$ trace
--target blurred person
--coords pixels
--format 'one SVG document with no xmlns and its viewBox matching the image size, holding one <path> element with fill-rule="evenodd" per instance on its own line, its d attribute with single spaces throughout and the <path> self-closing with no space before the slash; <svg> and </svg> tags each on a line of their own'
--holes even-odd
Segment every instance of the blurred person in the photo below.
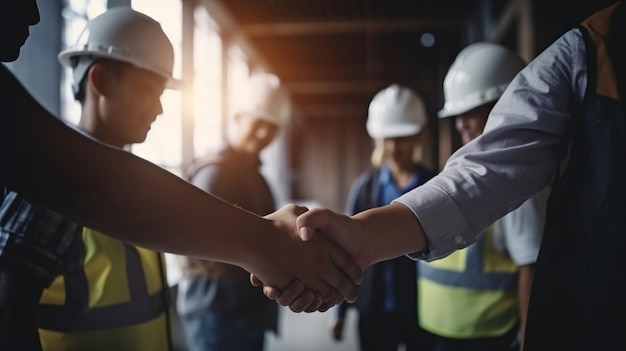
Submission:
<svg viewBox="0 0 626 351">
<path fill-rule="evenodd" d="M 623 42 L 626 35 L 626 8 L 621 0 L 593 14 L 576 27 L 566 32 L 524 68 L 513 80 L 491 111 L 483 134 L 455 152 L 442 172 L 423 185 L 402 196 L 390 205 L 364 211 L 351 217 L 326 209 L 314 209 L 298 217 L 297 225 L 301 238 L 306 240 L 322 235 L 313 235 L 320 230 L 351 253 L 363 268 L 380 261 L 406 254 L 418 259 L 430 261 L 442 258 L 474 242 L 481 231 L 554 181 L 547 206 L 545 227 L 535 268 L 524 341 L 524 351 L 611 349 L 620 346 L 626 311 L 623 297 L 626 293 L 626 257 L 622 251 L 626 238 L 626 184 L 626 164 L 623 159 L 626 149 L 626 116 L 623 99 L 626 94 L 626 70 L 620 63 L 626 60 Z M 298 297 L 296 290 L 280 290 L 267 283 L 265 293 L 284 305 L 305 309 L 307 303 Z M 265 284 L 262 278 L 252 275 L 255 284 Z"/>
<path fill-rule="evenodd" d="M 237 97 L 231 116 L 232 125 L 229 142 L 218 151 L 196 159 L 188 168 L 187 177 L 190 182 L 200 188 L 244 209 L 259 215 L 266 215 L 276 210 L 275 200 L 269 185 L 261 172 L 261 153 L 274 140 L 276 135 L 289 123 L 291 110 L 289 99 L 276 75 L 268 73 L 256 73 L 249 77 L 244 88 Z M 264 350 L 265 331 L 278 333 L 278 305 L 264 296 L 261 288 L 250 285 L 248 272 L 239 267 L 223 263 L 181 256 L 180 260 L 183 277 L 179 283 L 177 299 L 177 308 L 190 349 L 196 351 L 225 351 Z"/>
<path fill-rule="evenodd" d="M 30 95 L 4 65 L 0 65 L 0 144 L 0 181 L 2 201 L 10 190 L 22 195 L 36 208 L 51 208 L 44 228 L 23 226 L 25 218 L 6 218 L 4 224 L 12 228 L 0 230 L 0 350 L 39 350 L 40 346 L 36 323 L 36 312 L 42 292 L 60 272 L 61 263 L 75 235 L 74 228 L 59 229 L 56 225 L 63 217 L 126 242 L 155 250 L 195 256 L 235 264 L 299 296 L 303 293 L 302 306 L 317 306 L 322 311 L 344 299 L 354 299 L 361 272 L 344 251 L 324 240 L 309 244 L 300 244 L 295 232 L 295 219 L 305 208 L 289 205 L 263 218 L 233 206 L 192 186 L 170 173 L 119 148 L 106 145 L 78 132 L 50 114 Z M 0 58 L 4 63 L 17 59 L 31 27 L 39 22 L 39 13 L 35 0 L 18 1 L 3 1 L 0 7 Z M 217 233 L 225 228 L 229 228 L 229 236 Z M 57 229 L 63 231 L 63 237 L 55 236 Z M 272 234 L 272 242 L 263 239 Z"/>
<path fill-rule="evenodd" d="M 535 263 L 539 250 L 545 215 L 545 205 L 549 191 L 549 187 L 491 225 L 480 233 L 474 243 L 441 259 L 430 262 L 418 261 L 421 274 L 418 280 L 419 300 L 418 308 L 421 326 L 436 336 L 435 351 L 494 351 L 521 350 Z M 438 114 L 440 118 L 456 118 L 455 125 L 464 145 L 481 135 L 491 110 L 515 75 L 525 66 L 524 61 L 514 52 L 497 44 L 480 42 L 470 45 L 462 50 L 450 67 L 444 79 L 444 107 Z"/>
<path fill-rule="evenodd" d="M 353 181 L 347 202 L 346 213 L 351 215 L 372 208 L 388 204 L 399 196 L 424 183 L 436 173 L 421 164 L 422 136 L 428 122 L 428 117 L 422 98 L 409 88 L 397 84 L 393 84 L 375 94 L 371 102 L 366 125 L 369 136 L 373 139 L 375 144 L 371 159 L 374 168 L 361 174 Z M 431 335 L 421 329 L 418 322 L 416 281 L 418 272 L 416 263 L 406 257 L 400 257 L 369 266 L 363 273 L 363 283 L 358 287 L 359 298 L 355 304 L 345 302 L 338 305 L 335 310 L 336 316 L 331 322 L 332 337 L 339 342 L 343 337 L 346 313 L 349 308 L 354 307 L 358 310 L 358 332 L 361 350 L 366 351 L 396 350 L 403 345 L 406 351 L 430 350 Z"/>
</svg>

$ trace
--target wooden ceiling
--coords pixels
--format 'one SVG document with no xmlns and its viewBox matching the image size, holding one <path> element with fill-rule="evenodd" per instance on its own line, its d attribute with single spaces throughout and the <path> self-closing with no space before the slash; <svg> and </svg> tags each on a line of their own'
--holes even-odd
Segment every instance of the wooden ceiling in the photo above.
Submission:
<svg viewBox="0 0 626 351">
<path fill-rule="evenodd" d="M 392 83 L 404 84 L 421 93 L 433 105 L 440 103 L 440 87 L 445 70 L 455 55 L 468 41 L 468 20 L 476 15 L 478 0 L 290 0 L 204 0 L 203 2 L 221 23 L 231 27 L 233 39 L 244 43 L 252 62 L 256 62 L 280 76 L 290 92 L 299 118 L 365 118 L 369 102 L 376 92 Z M 434 37 L 434 44 L 429 47 L 421 43 Z"/>
<path fill-rule="evenodd" d="M 489 40 L 516 45 L 525 41 L 525 47 L 514 47 L 525 59 L 530 59 L 564 31 L 594 11 L 611 3 L 615 0 L 329 0 L 193 0 L 206 6 L 222 29 L 243 47 L 251 62 L 279 75 L 288 88 L 300 118 L 365 118 L 369 102 L 375 93 L 392 83 L 405 84 L 423 95 L 432 116 L 442 105 L 441 84 L 446 71 L 456 54 L 466 45 L 477 40 Z M 428 48 L 421 43 L 425 36 L 432 35 L 435 43 Z M 514 4 L 533 12 L 519 15 L 525 11 L 516 11 Z M 524 16 L 528 23 L 520 25 Z"/>
</svg>

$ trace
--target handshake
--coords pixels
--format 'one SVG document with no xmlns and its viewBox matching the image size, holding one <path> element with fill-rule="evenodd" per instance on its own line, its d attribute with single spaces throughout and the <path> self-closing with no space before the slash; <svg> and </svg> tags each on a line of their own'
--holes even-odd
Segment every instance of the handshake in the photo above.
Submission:
<svg viewBox="0 0 626 351">
<path fill-rule="evenodd" d="M 262 235 L 251 250 L 249 256 L 238 264 L 251 273 L 250 278 L 252 284 L 256 286 L 263 285 L 264 294 L 281 305 L 288 306 L 295 312 L 305 312 L 324 311 L 343 301 L 354 302 L 357 297 L 357 287 L 361 282 L 363 270 L 374 263 L 425 249 L 426 242 L 417 218 L 405 205 L 394 203 L 389 205 L 364 211 L 353 216 L 349 216 L 326 209 L 317 208 L 309 211 L 307 208 L 291 204 L 264 217 L 272 223 L 272 228 Z"/>
</svg>

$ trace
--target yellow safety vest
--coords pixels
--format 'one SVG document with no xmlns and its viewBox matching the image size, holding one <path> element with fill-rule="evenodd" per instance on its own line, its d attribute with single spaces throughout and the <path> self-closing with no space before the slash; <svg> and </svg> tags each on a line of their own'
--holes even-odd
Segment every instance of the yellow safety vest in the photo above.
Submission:
<svg viewBox="0 0 626 351">
<path fill-rule="evenodd" d="M 121 351 L 151 350 L 162 351 L 171 350 L 169 300 L 162 254 L 129 245 L 88 228 L 83 228 L 82 234 L 84 261 L 82 268 L 57 277 L 50 287 L 45 290 L 40 301 L 39 324 L 40 339 L 44 351 L 94 350 Z"/>
<path fill-rule="evenodd" d="M 430 262 L 419 261 L 418 296 L 418 309 L 420 326 L 437 335 L 451 338 L 468 339 L 502 336 L 518 323 L 517 278 L 517 266 L 506 254 L 496 250 L 493 240 L 493 225 L 479 236 L 477 242 L 442 259 Z"/>
</svg>

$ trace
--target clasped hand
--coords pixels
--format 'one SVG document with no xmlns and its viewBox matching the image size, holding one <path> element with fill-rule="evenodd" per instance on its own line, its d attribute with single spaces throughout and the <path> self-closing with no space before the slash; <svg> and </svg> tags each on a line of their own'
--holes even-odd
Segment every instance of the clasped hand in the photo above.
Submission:
<svg viewBox="0 0 626 351">
<path fill-rule="evenodd" d="M 289 306 L 293 312 L 305 312 L 324 311 L 343 301 L 354 302 L 357 296 L 356 286 L 360 283 L 363 269 L 370 264 L 370 260 L 362 255 L 355 233 L 360 232 L 359 223 L 350 217 L 325 209 L 314 209 L 307 212 L 306 208 L 294 205 L 288 205 L 264 218 L 271 220 L 282 231 L 287 231 L 292 238 L 299 242 L 297 246 L 302 250 L 302 265 L 287 261 L 285 255 L 281 254 L 281 259 L 288 274 L 297 278 L 281 285 L 273 284 L 255 271 L 251 271 L 251 283 L 256 286 L 264 285 L 264 292 L 267 297 L 278 302 L 281 306 Z M 316 231 L 321 231 L 326 235 L 313 235 Z"/>
</svg>

